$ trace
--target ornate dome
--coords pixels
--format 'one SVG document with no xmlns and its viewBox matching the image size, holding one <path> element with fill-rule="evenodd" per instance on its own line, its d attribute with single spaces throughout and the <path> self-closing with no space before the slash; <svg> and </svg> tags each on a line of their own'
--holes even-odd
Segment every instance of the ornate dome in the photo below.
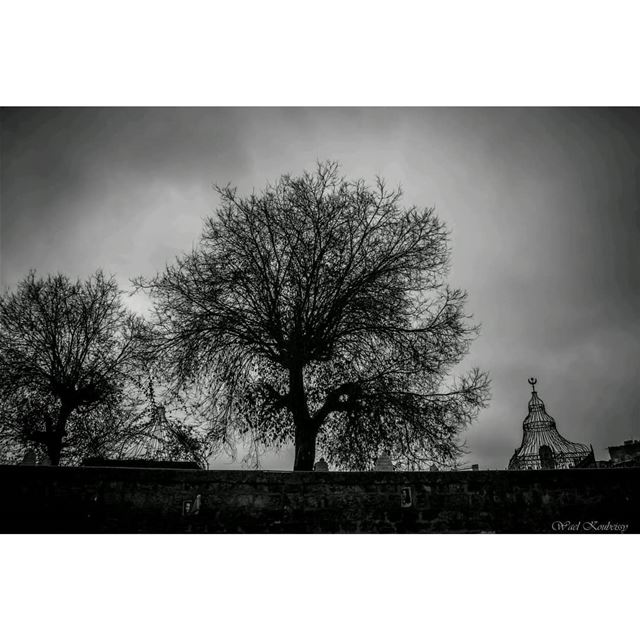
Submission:
<svg viewBox="0 0 640 640">
<path fill-rule="evenodd" d="M 509 470 L 526 469 L 538 469 L 571 468 L 585 463 L 593 454 L 592 449 L 586 445 L 569 441 L 559 434 L 555 421 L 546 411 L 544 403 L 539 397 L 535 389 L 536 378 L 529 378 L 529 382 L 532 386 L 532 395 L 528 405 L 528 414 L 523 423 L 523 437 L 521 446 L 514 453 L 509 463 Z"/>
</svg>

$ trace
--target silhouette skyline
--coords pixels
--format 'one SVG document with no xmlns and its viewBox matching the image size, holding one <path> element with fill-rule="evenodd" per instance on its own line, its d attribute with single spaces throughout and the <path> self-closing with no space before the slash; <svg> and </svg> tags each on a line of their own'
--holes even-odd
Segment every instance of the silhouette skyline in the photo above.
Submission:
<svg viewBox="0 0 640 640">
<path fill-rule="evenodd" d="M 597 459 L 607 459 L 606 447 L 639 437 L 637 386 L 640 357 L 637 317 L 640 310 L 640 259 L 636 250 L 640 236 L 640 119 L 638 110 L 602 109 L 404 109 L 400 108 L 200 109 L 3 109 L 0 210 L 0 285 L 12 287 L 32 267 L 42 274 L 59 271 L 83 277 L 100 267 L 116 275 L 123 289 L 135 275 L 151 275 L 198 240 L 203 220 L 218 204 L 210 184 L 232 182 L 245 194 L 286 172 L 297 174 L 326 158 L 338 160 L 346 177 L 373 180 L 378 173 L 392 186 L 403 184 L 403 205 L 433 206 L 452 233 L 452 270 L 448 281 L 469 291 L 468 311 L 483 327 L 461 367 L 479 366 L 491 371 L 493 400 L 467 432 L 468 460 L 486 468 L 505 468 L 519 442 L 528 397 L 526 379 L 533 374 L 566 439 L 593 444 Z M 292 451 L 264 457 L 264 468 L 291 468 Z M 132 309 L 143 312 L 148 306 L 142 295 L 128 299 Z M 218 459 L 212 468 L 229 468 L 228 460 Z"/>
</svg>

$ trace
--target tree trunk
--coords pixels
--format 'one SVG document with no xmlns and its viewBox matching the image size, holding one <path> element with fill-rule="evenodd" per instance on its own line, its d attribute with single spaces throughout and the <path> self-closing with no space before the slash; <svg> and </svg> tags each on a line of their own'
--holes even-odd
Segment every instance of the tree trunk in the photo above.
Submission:
<svg viewBox="0 0 640 640">
<path fill-rule="evenodd" d="M 309 425 L 300 426 L 296 426 L 295 437 L 295 452 L 294 471 L 312 471 L 315 462 L 316 434 L 315 430 Z"/>
<path fill-rule="evenodd" d="M 47 454 L 51 465 L 58 466 L 60 461 L 62 446 L 62 435 L 57 433 L 52 433 L 48 435 L 46 444 Z"/>
<path fill-rule="evenodd" d="M 60 409 L 55 425 L 48 426 L 46 442 L 47 453 L 51 465 L 58 466 L 60 461 L 63 444 L 63 439 L 66 432 L 66 423 L 74 408 L 64 405 Z"/>
<path fill-rule="evenodd" d="M 290 384 L 289 395 L 292 414 L 295 426 L 295 450 L 294 471 L 312 471 L 314 467 L 317 430 L 309 414 L 306 397 L 302 367 L 292 367 L 289 372 Z"/>
</svg>

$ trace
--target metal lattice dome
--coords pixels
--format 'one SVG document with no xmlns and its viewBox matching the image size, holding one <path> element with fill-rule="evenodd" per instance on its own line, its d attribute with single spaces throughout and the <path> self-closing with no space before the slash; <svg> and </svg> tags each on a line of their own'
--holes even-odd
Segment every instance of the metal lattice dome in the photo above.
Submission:
<svg viewBox="0 0 640 640">
<path fill-rule="evenodd" d="M 528 414 L 523 423 L 523 437 L 521 446 L 515 451 L 508 465 L 509 470 L 528 469 L 565 469 L 583 465 L 593 454 L 592 449 L 586 445 L 569 441 L 559 434 L 555 420 L 546 412 L 544 404 L 535 390 L 536 378 L 530 378 L 529 382 L 532 386 L 532 395 L 528 405 Z"/>
</svg>

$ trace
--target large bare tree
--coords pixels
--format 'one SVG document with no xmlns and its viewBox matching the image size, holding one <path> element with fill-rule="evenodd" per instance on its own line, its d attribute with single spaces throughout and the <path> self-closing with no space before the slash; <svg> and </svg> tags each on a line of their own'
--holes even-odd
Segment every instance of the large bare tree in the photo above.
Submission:
<svg viewBox="0 0 640 640">
<path fill-rule="evenodd" d="M 452 379 L 452 368 L 462 360 L 477 330 L 463 313 L 466 293 L 445 284 L 449 261 L 448 233 L 431 208 L 402 207 L 400 190 L 389 190 L 380 178 L 374 186 L 341 177 L 337 163 L 327 162 L 297 178 L 286 175 L 260 193 L 243 197 L 231 186 L 217 188 L 222 203 L 215 216 L 207 219 L 199 246 L 149 281 L 139 281 L 155 301 L 157 331 L 153 349 L 163 356 L 179 387 L 194 384 L 206 389 L 217 422 L 246 434 L 249 430 L 265 446 L 295 441 L 295 470 L 312 470 L 318 445 L 330 461 L 344 468 L 365 469 L 382 449 L 388 449 L 399 463 L 417 469 L 428 460 L 452 458 L 459 452 L 459 432 L 488 400 L 488 376 L 476 369 Z"/>
<path fill-rule="evenodd" d="M 73 281 L 61 274 L 38 277 L 33 271 L 19 283 L 15 292 L 7 292 L 0 297 L 0 388 L 2 416 L 0 427 L 0 438 L 7 443 L 31 443 L 44 449 L 52 464 L 58 464 L 66 447 L 76 454 L 86 449 L 90 452 L 99 443 L 110 439 L 105 431 L 111 429 L 113 438 L 122 418 L 121 401 L 126 380 L 134 373 L 139 354 L 136 344 L 141 322 L 123 306 L 117 283 L 99 271 L 85 281 Z"/>
</svg>

